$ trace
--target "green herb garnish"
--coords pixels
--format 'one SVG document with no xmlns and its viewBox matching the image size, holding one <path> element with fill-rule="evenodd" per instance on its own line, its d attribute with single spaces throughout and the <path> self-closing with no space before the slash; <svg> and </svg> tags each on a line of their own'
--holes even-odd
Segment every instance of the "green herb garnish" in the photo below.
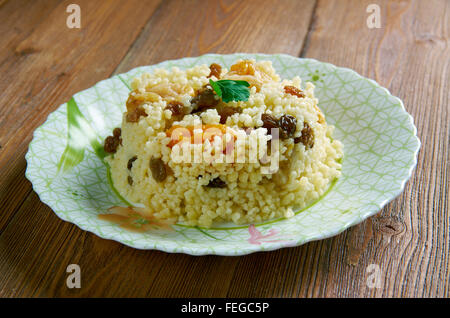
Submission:
<svg viewBox="0 0 450 318">
<path fill-rule="evenodd" d="M 250 95 L 250 91 L 249 88 L 250 84 L 246 81 L 236 80 L 222 80 L 214 81 L 210 79 L 209 82 L 211 86 L 216 93 L 224 102 L 239 101 L 247 101 Z"/>
</svg>

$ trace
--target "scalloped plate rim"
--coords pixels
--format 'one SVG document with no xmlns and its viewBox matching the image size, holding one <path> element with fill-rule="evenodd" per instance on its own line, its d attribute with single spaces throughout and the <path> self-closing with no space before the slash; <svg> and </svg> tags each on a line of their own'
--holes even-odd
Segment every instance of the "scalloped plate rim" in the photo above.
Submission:
<svg viewBox="0 0 450 318">
<path fill-rule="evenodd" d="M 229 249 L 221 249 L 219 245 L 214 252 L 210 253 L 200 248 L 194 249 L 184 246 L 178 249 L 163 245 L 159 246 L 156 244 L 152 248 L 144 247 L 134 246 L 115 237 L 94 232 L 86 226 L 81 225 L 70 220 L 61 213 L 52 208 L 51 203 L 40 195 L 33 180 L 38 177 L 29 174 L 29 166 L 31 153 L 29 148 L 25 157 L 27 164 L 25 175 L 30 182 L 33 190 L 37 193 L 41 201 L 48 206 L 61 219 L 75 225 L 83 231 L 87 231 L 103 239 L 115 241 L 135 249 L 144 250 L 157 250 L 169 253 L 182 253 L 195 256 L 209 255 L 234 256 L 245 255 L 261 251 L 271 251 L 283 248 L 296 247 L 312 241 L 320 240 L 332 237 L 341 233 L 350 227 L 360 223 L 364 220 L 376 214 L 386 205 L 397 197 L 404 189 L 407 182 L 411 177 L 414 170 L 417 164 L 418 153 L 421 147 L 413 117 L 406 110 L 403 101 L 398 97 L 391 94 L 389 90 L 379 84 L 374 80 L 363 76 L 350 68 L 338 66 L 327 62 L 323 62 L 312 58 L 303 58 L 281 53 L 276 54 L 256 53 L 238 53 L 229 54 L 217 54 L 213 53 L 192 57 L 187 57 L 162 61 L 151 65 L 144 65 L 133 68 L 124 73 L 116 74 L 106 79 L 101 80 L 92 86 L 74 94 L 74 96 L 83 92 L 103 82 L 137 70 L 144 67 L 157 67 L 161 64 L 171 62 L 183 60 L 194 60 L 202 57 L 227 56 L 251 55 L 255 57 L 271 57 L 275 56 L 308 61 L 325 65 L 334 69 L 351 73 L 358 78 L 369 82 L 376 87 L 384 90 L 386 94 L 394 98 L 401 107 L 402 111 L 408 116 L 409 121 L 409 125 L 412 129 L 416 144 L 413 154 L 414 159 L 413 163 L 409 166 L 408 173 L 401 181 L 401 185 L 397 188 L 395 193 L 390 198 L 379 203 L 377 207 L 369 208 L 360 218 L 356 218 L 338 229 L 329 232 L 324 235 L 316 235 L 297 242 L 295 244 L 282 242 L 268 245 L 258 245 L 241 248 L 238 253 L 234 253 Z M 49 114 L 44 122 L 34 130 L 32 139 L 29 145 L 29 147 L 35 142 L 36 132 L 46 125 L 50 117 L 64 105 L 65 103 L 57 107 L 54 111 Z"/>
</svg>

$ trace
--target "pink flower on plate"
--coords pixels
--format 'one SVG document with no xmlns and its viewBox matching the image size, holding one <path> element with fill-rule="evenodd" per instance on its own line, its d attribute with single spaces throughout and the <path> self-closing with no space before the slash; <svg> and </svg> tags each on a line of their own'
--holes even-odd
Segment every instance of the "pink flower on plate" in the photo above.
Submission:
<svg viewBox="0 0 450 318">
<path fill-rule="evenodd" d="M 268 234 L 264 235 L 259 231 L 258 231 L 254 225 L 255 224 L 251 224 L 248 229 L 249 231 L 250 237 L 247 241 L 251 244 L 260 245 L 263 243 L 285 242 L 289 242 L 282 239 L 275 239 L 269 240 L 267 239 L 272 238 L 275 236 L 279 233 L 279 231 L 275 229 L 271 229 L 266 233 Z"/>
</svg>

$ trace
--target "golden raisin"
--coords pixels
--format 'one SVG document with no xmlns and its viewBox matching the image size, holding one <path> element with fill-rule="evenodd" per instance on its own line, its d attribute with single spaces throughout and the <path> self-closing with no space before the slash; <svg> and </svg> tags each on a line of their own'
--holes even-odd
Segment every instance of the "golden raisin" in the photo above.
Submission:
<svg viewBox="0 0 450 318">
<path fill-rule="evenodd" d="M 130 93 L 128 98 L 126 102 L 126 107 L 128 112 L 132 111 L 144 102 L 145 100 L 144 96 L 141 94 L 136 90 Z"/>
<path fill-rule="evenodd" d="M 304 92 L 298 88 L 294 86 L 289 86 L 289 85 L 284 87 L 285 93 L 295 96 L 296 96 L 300 98 L 304 98 L 305 96 Z"/>
<path fill-rule="evenodd" d="M 145 110 L 142 105 L 145 101 L 145 97 L 142 95 L 137 91 L 132 91 L 134 92 L 131 92 L 126 102 L 127 112 L 126 118 L 127 122 L 138 122 L 140 117 L 142 116 L 147 117 Z"/>
<path fill-rule="evenodd" d="M 219 64 L 213 63 L 210 66 L 210 74 L 206 77 L 209 78 L 213 76 L 214 76 L 218 79 L 219 79 L 221 74 L 222 68 Z"/>
<path fill-rule="evenodd" d="M 247 60 L 243 60 L 231 66 L 230 71 L 236 72 L 239 75 L 255 75 L 255 70 L 254 63 L 251 61 Z"/>
</svg>

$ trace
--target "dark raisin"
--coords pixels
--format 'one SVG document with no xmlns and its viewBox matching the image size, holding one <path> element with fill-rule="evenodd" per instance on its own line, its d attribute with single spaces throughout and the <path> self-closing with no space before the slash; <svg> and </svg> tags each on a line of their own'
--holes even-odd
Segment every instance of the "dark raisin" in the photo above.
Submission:
<svg viewBox="0 0 450 318">
<path fill-rule="evenodd" d="M 207 87 L 205 87 L 198 91 L 197 90 L 196 96 L 195 96 L 191 99 L 191 103 L 194 104 L 194 110 L 196 111 L 200 111 L 207 108 L 212 108 L 216 106 L 220 100 L 216 99 L 216 95 L 212 89 Z"/>
<path fill-rule="evenodd" d="M 213 179 L 208 183 L 207 187 L 214 188 L 225 188 L 227 184 L 218 177 L 217 177 Z"/>
<path fill-rule="evenodd" d="M 294 139 L 294 143 L 296 143 L 296 144 L 300 142 L 304 144 L 306 149 L 312 148 L 314 145 L 314 132 L 307 122 L 304 122 L 304 126 L 301 132 L 301 136 Z"/>
<path fill-rule="evenodd" d="M 286 86 L 284 87 L 285 93 L 295 96 L 296 96 L 300 98 L 304 98 L 305 96 L 305 95 L 302 90 L 301 90 L 294 86 Z"/>
<path fill-rule="evenodd" d="M 242 111 L 243 110 L 239 107 L 235 107 L 225 106 L 218 110 L 218 114 L 220 115 L 220 124 L 225 124 L 229 116 L 230 116 L 236 113 L 241 113 Z"/>
<path fill-rule="evenodd" d="M 121 136 L 121 128 L 114 128 L 113 132 L 113 136 L 117 138 L 120 138 Z"/>
<path fill-rule="evenodd" d="M 267 134 L 271 135 L 271 129 L 274 128 L 279 128 L 279 124 L 277 119 L 273 116 L 265 113 L 261 115 L 261 120 L 263 121 L 263 125 L 262 127 L 267 129 Z"/>
<path fill-rule="evenodd" d="M 141 116 L 146 117 L 148 116 L 141 104 L 133 110 L 132 111 L 128 111 L 127 114 L 126 118 L 127 122 L 138 122 Z"/>
<path fill-rule="evenodd" d="M 133 184 L 133 180 L 131 176 L 128 176 L 127 181 L 128 179 L 128 183 L 131 187 Z"/>
<path fill-rule="evenodd" d="M 105 139 L 104 148 L 105 152 L 110 153 L 114 153 L 116 152 L 120 142 L 119 139 L 113 136 L 109 136 Z"/>
<path fill-rule="evenodd" d="M 133 165 L 134 161 L 137 160 L 137 156 L 132 156 L 134 157 L 130 158 L 127 164 L 128 171 L 129 170 L 131 170 Z"/>
<path fill-rule="evenodd" d="M 280 134 L 282 139 L 291 138 L 295 134 L 297 121 L 296 118 L 290 115 L 285 115 L 281 116 L 278 122 L 280 127 L 282 131 Z"/>
<path fill-rule="evenodd" d="M 172 112 L 172 116 L 178 117 L 179 116 L 184 115 L 185 108 L 183 104 L 183 103 L 176 101 L 170 101 L 167 105 L 165 109 L 169 110 Z"/>
<path fill-rule="evenodd" d="M 222 67 L 219 64 L 213 63 L 210 66 L 210 74 L 206 77 L 209 78 L 213 76 L 214 76 L 219 79 L 221 74 Z"/>
<path fill-rule="evenodd" d="M 151 169 L 153 179 L 158 182 L 161 182 L 165 180 L 167 176 L 167 173 L 165 164 L 162 160 L 161 158 L 151 158 L 150 163 L 150 171 Z"/>
</svg>

